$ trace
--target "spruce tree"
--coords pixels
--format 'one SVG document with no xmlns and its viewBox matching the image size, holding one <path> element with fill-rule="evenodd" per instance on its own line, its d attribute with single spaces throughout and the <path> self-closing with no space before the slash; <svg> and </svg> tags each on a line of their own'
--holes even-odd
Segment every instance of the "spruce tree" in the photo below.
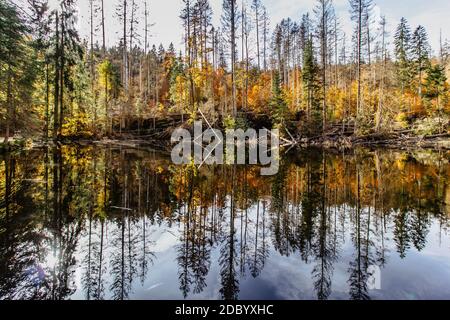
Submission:
<svg viewBox="0 0 450 320">
<path fill-rule="evenodd" d="M 272 91 L 272 98 L 270 103 L 272 114 L 272 118 L 274 122 L 275 126 L 280 127 L 284 125 L 288 114 L 288 107 L 284 98 L 283 93 L 281 87 L 281 82 L 279 73 L 275 71 L 273 78 Z"/>
<path fill-rule="evenodd" d="M 403 93 L 406 88 L 410 86 L 412 77 L 411 66 L 411 33 L 410 28 L 406 19 L 402 18 L 397 28 L 395 35 L 394 42 L 395 48 L 396 66 L 396 70 L 397 78 Z"/>
<path fill-rule="evenodd" d="M 306 102 L 306 106 L 307 122 L 311 124 L 311 121 L 320 123 L 321 121 L 320 112 L 317 107 L 316 100 L 316 93 L 318 86 L 317 80 L 318 76 L 319 69 L 315 60 L 314 53 L 312 37 L 310 35 L 310 38 L 306 40 L 303 51 L 303 68 L 302 77 L 304 92 L 304 99 Z"/>
<path fill-rule="evenodd" d="M 426 31 L 423 26 L 418 26 L 413 35 L 412 40 L 412 57 L 414 68 L 414 72 L 417 77 L 418 75 L 418 95 L 422 98 L 422 86 L 423 72 L 429 68 L 430 62 L 429 58 L 431 50 L 428 41 L 428 36 Z"/>
</svg>

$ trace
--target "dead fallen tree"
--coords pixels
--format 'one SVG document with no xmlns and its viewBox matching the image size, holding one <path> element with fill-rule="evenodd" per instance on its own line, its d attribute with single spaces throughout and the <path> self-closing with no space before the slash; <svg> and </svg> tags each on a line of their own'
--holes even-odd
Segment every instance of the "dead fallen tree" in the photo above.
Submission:
<svg viewBox="0 0 450 320">
<path fill-rule="evenodd" d="M 315 146 L 319 147 L 343 149 L 349 149 L 360 146 L 373 147 L 387 147 L 403 149 L 404 148 L 431 148 L 450 149 L 450 133 L 446 133 L 429 135 L 423 135 L 419 136 L 414 134 L 413 130 L 397 130 L 389 132 L 375 132 L 363 135 L 355 135 L 354 127 L 349 126 L 345 128 L 339 125 L 333 125 L 324 134 L 312 137 L 300 137 L 298 140 L 301 147 Z"/>
</svg>

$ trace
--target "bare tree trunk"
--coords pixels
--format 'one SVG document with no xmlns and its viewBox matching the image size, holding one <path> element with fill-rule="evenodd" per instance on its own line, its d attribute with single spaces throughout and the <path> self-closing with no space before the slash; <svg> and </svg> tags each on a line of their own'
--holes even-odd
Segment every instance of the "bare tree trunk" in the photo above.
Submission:
<svg viewBox="0 0 450 320">
<path fill-rule="evenodd" d="M 236 41 L 236 22 L 235 11 L 236 4 L 235 0 L 232 0 L 231 3 L 231 53 L 232 75 L 231 73 L 232 80 L 232 108 L 233 116 L 235 117 L 237 116 L 236 97 L 236 90 L 235 75 L 236 53 L 236 44 L 235 39 Z"/>
<path fill-rule="evenodd" d="M 322 87 L 323 92 L 322 109 L 322 129 L 323 133 L 325 133 L 327 122 L 327 79 L 326 75 L 327 57 L 327 32 L 328 34 L 327 25 L 328 25 L 326 8 L 325 4 L 322 4 L 321 40 L 321 49 L 322 71 L 322 83 L 323 89 Z"/>
<path fill-rule="evenodd" d="M 12 85 L 12 71 L 11 64 L 8 64 L 7 79 L 7 102 L 6 119 L 6 123 L 5 134 L 4 143 L 8 145 L 10 134 L 11 120 L 11 116 L 13 109 Z"/>
<path fill-rule="evenodd" d="M 59 21 L 59 14 L 60 13 L 56 12 L 56 18 L 55 22 L 56 30 L 55 34 L 56 38 L 55 44 L 56 42 L 55 54 L 54 59 L 55 57 L 55 64 L 54 97 L 54 109 L 53 120 L 54 124 L 53 133 L 53 138 L 57 140 L 59 124 L 58 126 L 59 114 L 59 83 L 60 83 L 59 79 L 60 75 L 59 58 Z"/>
<path fill-rule="evenodd" d="M 256 5 L 255 8 L 256 30 L 256 34 L 257 40 L 256 38 L 257 52 L 258 70 L 261 70 L 260 55 L 260 44 L 259 27 L 260 29 L 259 22 L 259 5 Z"/>
<path fill-rule="evenodd" d="M 124 0 L 123 5 L 123 80 L 125 91 L 127 94 L 128 92 L 128 62 L 127 43 L 127 32 L 126 34 L 127 28 L 127 0 Z"/>
<path fill-rule="evenodd" d="M 377 113 L 376 120 L 376 131 L 379 132 L 381 127 L 384 98 L 384 87 L 386 68 L 386 57 L 385 50 L 386 52 L 385 46 L 386 24 L 385 17 L 382 17 L 382 50 L 382 56 L 383 70 L 381 74 L 380 89 L 380 96 Z"/>
<path fill-rule="evenodd" d="M 48 139 L 49 123 L 50 119 L 49 118 L 49 77 L 49 64 L 47 60 L 46 63 L 46 97 L 45 114 L 46 118 L 45 127 L 45 131 L 44 136 L 46 140 Z"/>
<path fill-rule="evenodd" d="M 147 57 L 148 41 L 148 18 L 147 1 L 145 1 L 144 6 L 145 25 L 144 30 L 144 59 L 143 63 L 144 69 L 147 64 L 147 75 L 146 84 L 144 92 L 144 106 L 148 105 L 147 104 L 148 90 L 148 74 L 149 66 Z"/>
<path fill-rule="evenodd" d="M 94 112 L 93 127 L 95 133 L 95 126 L 97 122 L 96 101 L 94 86 L 95 79 L 94 66 L 94 15 L 93 0 L 90 0 L 90 71 L 91 89 L 91 93 L 93 96 L 93 105 L 92 107 Z"/>
<path fill-rule="evenodd" d="M 357 37 L 357 106 L 355 126 L 355 131 L 359 130 L 358 129 L 359 123 L 358 117 L 359 118 L 361 111 L 361 58 L 362 36 L 362 17 L 363 11 L 362 0 L 359 0 L 358 16 Z"/>
<path fill-rule="evenodd" d="M 60 106 L 59 117 L 59 136 L 62 136 L 62 131 L 64 115 L 64 79 L 65 57 L 65 24 L 64 15 L 62 15 L 61 20 L 61 64 L 60 73 L 61 71 L 60 80 L 60 101 L 59 108 Z"/>
<path fill-rule="evenodd" d="M 102 30 L 102 47 L 103 55 L 106 55 L 106 45 L 105 28 L 105 24 L 104 7 L 104 0 L 101 0 L 101 16 L 102 22 L 101 20 Z"/>
<path fill-rule="evenodd" d="M 248 105 L 248 101 L 249 81 L 249 49 L 248 40 L 249 34 L 247 23 L 248 23 L 247 16 L 246 18 L 246 30 L 247 28 L 245 35 L 245 51 L 246 57 L 245 61 L 246 61 L 245 65 L 246 69 L 245 88 L 245 109 L 247 112 Z"/>
<path fill-rule="evenodd" d="M 267 71 L 267 41 L 268 25 L 268 21 L 267 12 L 265 8 L 264 9 L 264 26 L 263 35 L 263 39 L 264 45 L 263 43 L 264 48 L 263 48 L 264 66 L 264 71 Z"/>
</svg>

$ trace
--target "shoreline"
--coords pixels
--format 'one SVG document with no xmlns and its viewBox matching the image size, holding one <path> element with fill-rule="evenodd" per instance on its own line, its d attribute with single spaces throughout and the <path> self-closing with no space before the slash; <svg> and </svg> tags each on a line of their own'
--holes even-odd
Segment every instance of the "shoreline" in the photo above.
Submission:
<svg viewBox="0 0 450 320">
<path fill-rule="evenodd" d="M 450 150 L 450 134 L 444 134 L 425 136 L 404 135 L 400 137 L 393 133 L 389 134 L 374 134 L 363 136 L 350 136 L 340 135 L 320 137 L 302 138 L 298 140 L 293 145 L 298 149 L 319 148 L 333 150 L 349 150 L 357 148 L 382 148 L 403 150 L 407 149 Z M 84 138 L 65 138 L 57 140 L 27 139 L 17 139 L 7 145 L 0 143 L 0 153 L 3 154 L 28 149 L 47 147 L 59 145 L 72 145 L 87 146 L 91 145 L 114 146 L 128 148 L 142 148 L 149 147 L 157 150 L 166 151 L 170 150 L 171 144 L 169 139 L 143 139 L 139 137 L 129 137 L 92 139 Z"/>
</svg>

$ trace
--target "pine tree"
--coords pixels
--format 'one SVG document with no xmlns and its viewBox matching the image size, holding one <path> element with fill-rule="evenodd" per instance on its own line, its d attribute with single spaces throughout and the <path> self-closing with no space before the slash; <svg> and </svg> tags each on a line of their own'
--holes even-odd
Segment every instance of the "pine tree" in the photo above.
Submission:
<svg viewBox="0 0 450 320">
<path fill-rule="evenodd" d="M 418 77 L 418 93 L 419 97 L 422 97 L 422 86 L 423 72 L 429 68 L 430 62 L 429 58 L 431 49 L 428 41 L 428 36 L 426 31 L 423 26 L 418 26 L 413 35 L 412 40 L 412 58 L 415 72 Z"/>
<path fill-rule="evenodd" d="M 444 97 L 447 97 L 448 86 L 446 86 L 447 77 L 446 76 L 444 67 L 438 64 L 433 66 L 429 67 L 427 76 L 425 82 L 426 93 L 425 96 L 428 100 L 435 101 L 437 110 L 429 110 L 431 115 L 433 112 L 437 111 L 438 116 L 439 120 L 439 133 L 442 133 L 444 129 L 444 124 L 442 120 L 443 107 L 444 103 L 442 101 Z M 448 102 L 448 100 L 444 102 Z"/>
<path fill-rule="evenodd" d="M 332 31 L 331 23 L 333 22 L 334 16 L 334 9 L 331 0 L 317 0 L 316 8 L 315 6 L 314 11 L 317 21 L 317 26 L 318 36 L 320 43 L 321 71 L 322 100 L 322 122 L 323 120 L 322 129 L 326 130 L 327 116 L 327 71 L 329 51 L 329 37 Z"/>
<path fill-rule="evenodd" d="M 395 50 L 396 64 L 396 68 L 397 78 L 403 94 L 405 88 L 410 86 L 412 77 L 411 72 L 411 33 L 410 28 L 406 19 L 402 18 L 397 28 L 394 39 Z"/>
<path fill-rule="evenodd" d="M 1 32 L 0 43 L 0 75 L 0 105 L 5 105 L 5 135 L 4 144 L 8 143 L 14 123 L 14 114 L 16 113 L 17 95 L 18 91 L 24 89 L 21 85 L 21 79 L 24 75 L 20 69 L 25 67 L 27 62 L 26 54 L 27 48 L 24 39 L 29 30 L 25 25 L 24 20 L 19 14 L 17 7 L 7 4 L 2 1 L 0 4 L 0 10 L 1 14 L 0 21 L 0 28 Z M 4 96 L 6 101 L 2 101 Z"/>
<path fill-rule="evenodd" d="M 237 114 L 236 97 L 237 99 L 236 84 L 236 76 L 235 72 L 236 66 L 236 56 L 237 52 L 236 48 L 236 44 L 238 25 L 238 21 L 239 13 L 236 0 L 224 0 L 223 3 L 222 26 L 224 32 L 231 52 L 231 72 L 232 94 L 232 113 L 235 118 Z"/>
<path fill-rule="evenodd" d="M 314 56 L 314 51 L 312 38 L 310 35 L 305 41 L 303 52 L 303 68 L 302 76 L 303 86 L 305 93 L 304 93 L 306 104 L 307 123 L 311 123 L 311 120 L 317 120 L 321 116 L 317 117 L 318 113 L 316 109 L 316 98 L 317 84 L 318 68 L 317 63 Z"/>
<path fill-rule="evenodd" d="M 286 102 L 283 96 L 283 91 L 282 93 L 280 77 L 279 72 L 275 72 L 273 78 L 272 91 L 272 98 L 270 104 L 271 109 L 272 113 L 272 118 L 275 124 L 275 126 L 280 127 L 284 126 L 288 111 L 288 107 Z"/>
</svg>

